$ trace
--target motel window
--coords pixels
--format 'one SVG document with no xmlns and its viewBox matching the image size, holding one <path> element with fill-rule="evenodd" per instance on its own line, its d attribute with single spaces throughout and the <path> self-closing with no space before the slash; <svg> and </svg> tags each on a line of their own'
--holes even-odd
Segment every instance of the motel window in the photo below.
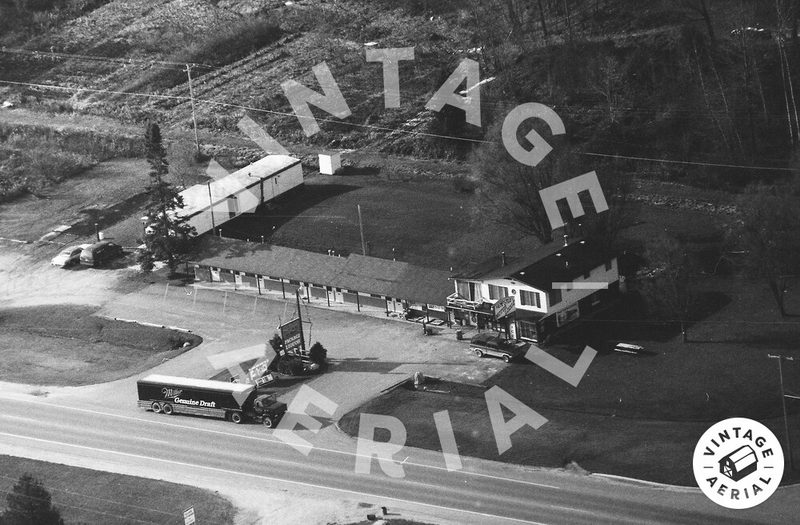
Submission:
<svg viewBox="0 0 800 525">
<path fill-rule="evenodd" d="M 530 306 L 534 306 L 540 309 L 541 305 L 540 297 L 538 292 L 528 291 L 520 291 L 520 299 L 522 305 Z"/>
<path fill-rule="evenodd" d="M 555 288 L 551 291 L 550 298 L 550 302 L 551 306 L 559 303 L 562 299 L 561 289 Z"/>
<path fill-rule="evenodd" d="M 488 286 L 489 290 L 489 299 L 494 300 L 503 298 L 508 297 L 508 288 L 506 287 L 489 284 Z"/>
</svg>

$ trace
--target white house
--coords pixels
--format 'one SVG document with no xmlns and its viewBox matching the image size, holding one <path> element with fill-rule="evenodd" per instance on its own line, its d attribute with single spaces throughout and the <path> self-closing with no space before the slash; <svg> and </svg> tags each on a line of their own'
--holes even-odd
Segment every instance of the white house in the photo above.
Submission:
<svg viewBox="0 0 800 525">
<path fill-rule="evenodd" d="M 447 298 L 447 306 L 459 324 L 473 324 L 506 332 L 513 338 L 541 341 L 558 328 L 609 303 L 619 288 L 619 275 L 616 257 L 605 257 L 600 249 L 585 240 L 576 240 L 567 244 L 551 243 L 521 257 L 510 257 L 503 253 L 453 277 L 455 292 Z"/>
<path fill-rule="evenodd" d="M 188 219 L 188 223 L 195 228 L 198 235 L 219 227 L 236 216 L 253 211 L 260 205 L 271 200 L 304 183 L 301 161 L 286 155 L 269 155 L 222 178 L 203 184 L 194 185 L 181 192 L 185 206 L 177 214 Z"/>
</svg>

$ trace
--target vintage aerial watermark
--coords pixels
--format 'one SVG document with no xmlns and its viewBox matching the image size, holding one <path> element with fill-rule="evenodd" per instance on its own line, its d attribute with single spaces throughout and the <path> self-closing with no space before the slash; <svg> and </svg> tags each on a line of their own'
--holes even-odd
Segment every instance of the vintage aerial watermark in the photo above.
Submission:
<svg viewBox="0 0 800 525">
<path fill-rule="evenodd" d="M 767 500 L 779 486 L 784 470 L 784 455 L 779 441 L 769 429 L 759 422 L 745 418 L 730 418 L 712 425 L 702 436 L 696 446 L 693 456 L 693 470 L 695 478 L 702 492 L 710 499 L 719 505 L 732 509 L 745 509 L 753 507 Z"/>
</svg>

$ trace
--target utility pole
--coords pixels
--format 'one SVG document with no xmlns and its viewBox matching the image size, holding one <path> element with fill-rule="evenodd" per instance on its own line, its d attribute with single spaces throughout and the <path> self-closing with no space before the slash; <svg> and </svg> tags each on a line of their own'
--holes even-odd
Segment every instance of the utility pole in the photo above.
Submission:
<svg viewBox="0 0 800 525">
<path fill-rule="evenodd" d="M 196 147 L 196 151 L 198 155 L 200 154 L 199 141 L 196 120 L 195 108 L 195 104 L 193 92 L 193 87 L 191 73 L 191 69 L 190 64 L 186 63 L 186 69 L 188 80 L 192 113 L 193 127 Z"/>
<path fill-rule="evenodd" d="M 366 250 L 366 245 L 364 237 L 363 223 L 360 204 L 357 205 L 359 224 L 361 241 L 362 249 L 362 253 L 365 257 L 367 255 Z"/>
<path fill-rule="evenodd" d="M 794 361 L 794 358 L 788 356 L 767 354 L 769 359 L 777 359 L 778 365 L 782 407 L 786 437 L 787 451 L 790 466 L 794 471 L 794 463 L 790 436 L 786 403 L 786 397 L 784 386 L 782 370 L 782 360 Z"/>
<path fill-rule="evenodd" d="M 215 224 L 214 213 L 213 209 L 214 205 L 211 192 L 210 181 L 208 181 L 207 184 L 209 199 L 210 211 L 211 215 L 212 231 L 212 235 L 215 236 L 216 234 L 216 229 Z"/>
</svg>

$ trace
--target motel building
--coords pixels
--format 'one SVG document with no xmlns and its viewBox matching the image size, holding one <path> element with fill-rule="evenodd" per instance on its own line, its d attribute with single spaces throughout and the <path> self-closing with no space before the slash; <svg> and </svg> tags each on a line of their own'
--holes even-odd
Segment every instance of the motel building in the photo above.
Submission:
<svg viewBox="0 0 800 525">
<path fill-rule="evenodd" d="M 509 338 L 544 343 L 547 337 L 570 322 L 610 305 L 620 289 L 617 257 L 606 257 L 600 249 L 586 240 L 577 239 L 566 243 L 550 243 L 520 257 L 510 257 L 503 253 L 479 264 L 473 268 L 452 277 L 455 292 L 447 297 L 447 308 L 458 325 L 475 326 L 479 329 L 493 329 L 507 334 Z"/>
</svg>

